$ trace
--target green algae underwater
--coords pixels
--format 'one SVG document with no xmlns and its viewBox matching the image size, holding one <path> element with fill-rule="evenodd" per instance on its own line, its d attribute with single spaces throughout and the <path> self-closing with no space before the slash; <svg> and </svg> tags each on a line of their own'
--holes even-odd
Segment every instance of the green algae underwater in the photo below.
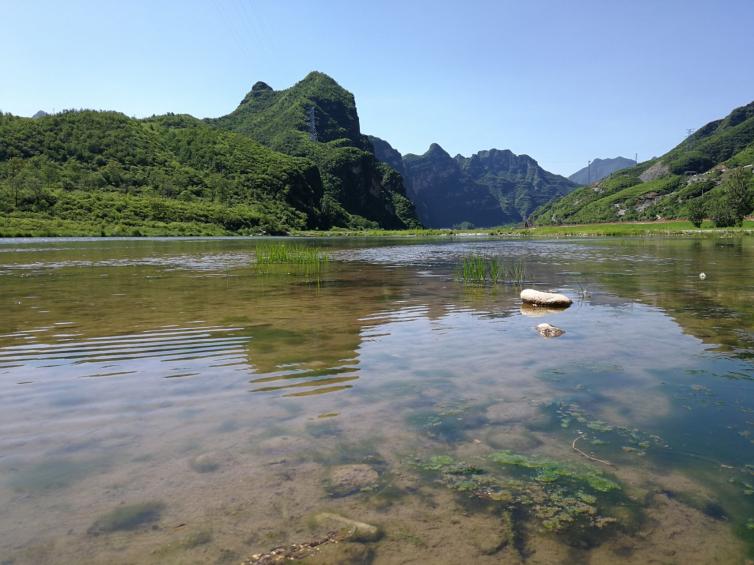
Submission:
<svg viewBox="0 0 754 565">
<path fill-rule="evenodd" d="M 507 241 L 463 238 L 424 241 L 405 239 L 98 239 L 0 240 L 0 507 L 0 563 L 271 563 L 283 558 L 308 563 L 742 563 L 754 557 L 754 335 L 754 244 L 749 237 Z M 523 278 L 533 289 L 563 291 L 576 301 L 567 311 L 522 308 L 518 295 Z M 459 275 L 469 257 L 485 267 L 485 284 L 471 284 Z M 543 320 L 567 330 L 560 338 L 544 339 L 533 328 Z M 499 265 L 513 267 L 520 276 L 495 276 Z"/>
</svg>

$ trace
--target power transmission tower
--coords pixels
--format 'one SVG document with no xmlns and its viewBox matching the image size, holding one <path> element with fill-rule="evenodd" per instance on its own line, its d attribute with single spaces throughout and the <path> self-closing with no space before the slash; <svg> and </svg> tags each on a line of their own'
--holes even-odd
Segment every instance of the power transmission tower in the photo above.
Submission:
<svg viewBox="0 0 754 565">
<path fill-rule="evenodd" d="M 318 137 L 316 129 L 316 121 L 315 110 L 314 106 L 309 108 L 308 115 L 309 137 L 311 141 L 317 141 Z"/>
<path fill-rule="evenodd" d="M 686 140 L 687 139 L 689 147 L 690 149 L 693 145 L 693 142 L 692 144 L 691 139 L 692 134 L 696 131 L 694 128 L 689 128 L 686 130 L 687 136 Z"/>
</svg>

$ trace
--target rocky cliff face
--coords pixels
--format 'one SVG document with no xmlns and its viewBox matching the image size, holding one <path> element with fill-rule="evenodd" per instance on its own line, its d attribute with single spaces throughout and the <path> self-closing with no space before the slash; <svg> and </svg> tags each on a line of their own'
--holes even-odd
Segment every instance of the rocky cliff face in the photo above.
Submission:
<svg viewBox="0 0 754 565">
<path fill-rule="evenodd" d="M 218 127 L 242 133 L 276 150 L 291 156 L 306 157 L 315 163 L 320 173 L 325 193 L 321 202 L 323 226 L 376 227 L 395 229 L 420 226 L 414 208 L 406 196 L 401 176 L 374 157 L 372 144 L 361 132 L 354 96 L 328 76 L 315 71 L 289 89 L 276 91 L 264 82 L 257 82 L 232 113 L 209 122 Z"/>
</svg>

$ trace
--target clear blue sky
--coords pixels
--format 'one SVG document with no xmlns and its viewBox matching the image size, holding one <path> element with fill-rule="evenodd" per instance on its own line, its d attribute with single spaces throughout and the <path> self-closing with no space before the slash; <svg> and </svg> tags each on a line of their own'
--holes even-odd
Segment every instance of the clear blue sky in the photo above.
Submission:
<svg viewBox="0 0 754 565">
<path fill-rule="evenodd" d="M 684 138 L 687 128 L 696 128 L 754 99 L 754 0 L 465 0 L 378 0 L 182 0 L 75 1 L 7 0 L 0 3 L 0 110 L 18 115 L 76 107 L 118 110 L 135 117 L 174 111 L 202 117 L 223 115 L 233 109 L 256 80 L 263 80 L 276 89 L 288 87 L 314 69 L 326 72 L 355 94 L 363 131 L 385 138 L 402 152 L 423 153 L 431 142 L 439 142 L 448 152 L 469 154 L 492 146 L 529 154 L 554 173 L 571 174 L 592 158 L 639 155 L 640 161 L 664 152 Z"/>
</svg>

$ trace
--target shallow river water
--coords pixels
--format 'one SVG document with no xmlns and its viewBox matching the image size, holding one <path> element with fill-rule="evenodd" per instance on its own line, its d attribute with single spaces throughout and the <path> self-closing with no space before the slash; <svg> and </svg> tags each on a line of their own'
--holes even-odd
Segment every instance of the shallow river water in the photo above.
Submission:
<svg viewBox="0 0 754 565">
<path fill-rule="evenodd" d="M 294 267 L 260 269 L 254 266 L 256 239 L 3 240 L 0 248 L 0 563 L 266 563 L 275 547 L 314 563 L 743 563 L 754 556 L 754 239 L 457 240 L 330 240 L 305 242 L 326 247 L 331 258 L 320 274 Z M 525 264 L 527 286 L 566 293 L 576 301 L 566 312 L 524 309 L 517 285 L 474 286 L 457 281 L 458 264 L 471 253 L 500 259 L 504 265 Z M 354 529 L 326 513 L 375 525 L 378 534 L 344 539 Z M 560 338 L 543 339 L 534 328 L 545 321 L 566 330 Z M 315 549 L 293 545 L 322 541 Z"/>
</svg>

